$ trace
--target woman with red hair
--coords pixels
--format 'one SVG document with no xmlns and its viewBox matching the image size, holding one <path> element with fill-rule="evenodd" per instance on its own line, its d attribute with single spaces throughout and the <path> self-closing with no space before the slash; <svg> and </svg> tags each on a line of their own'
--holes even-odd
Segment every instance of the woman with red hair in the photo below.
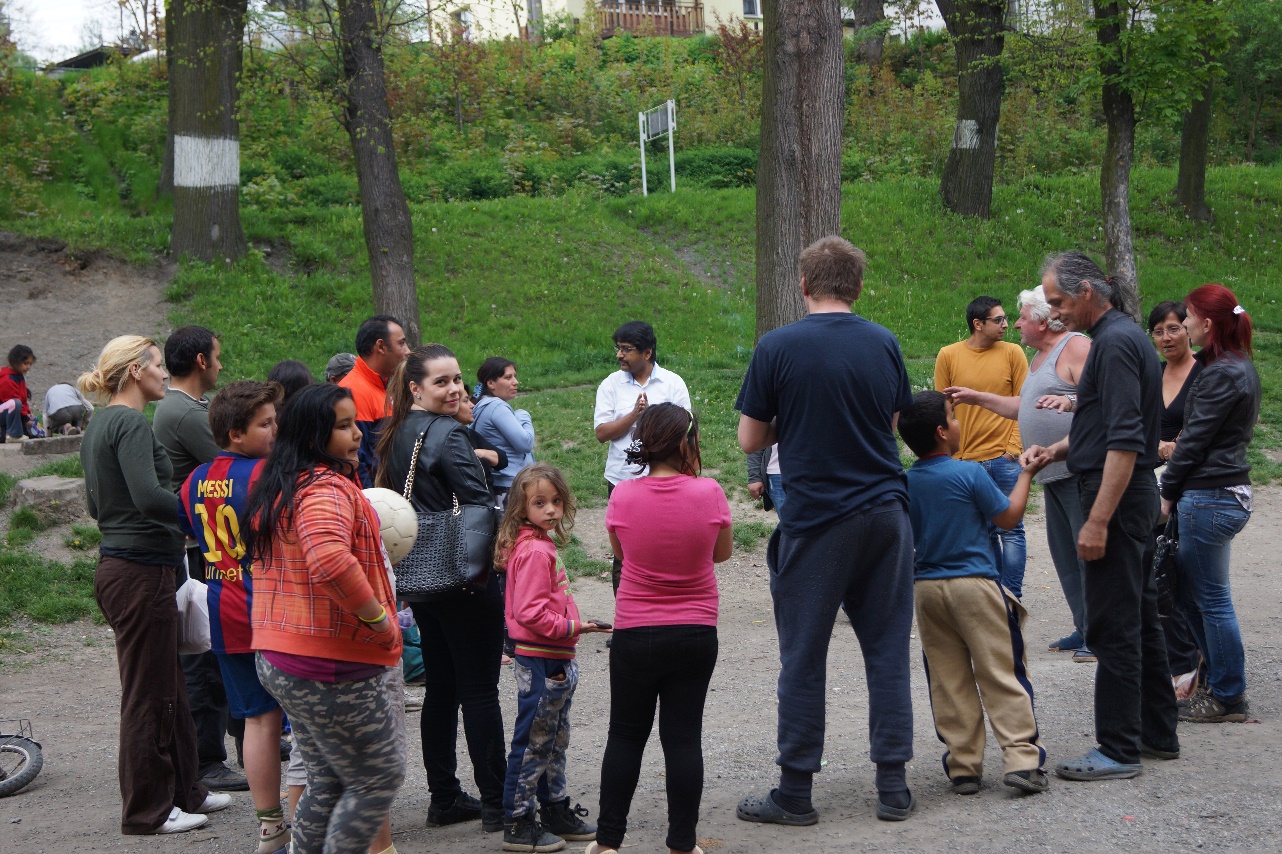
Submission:
<svg viewBox="0 0 1282 854">
<path fill-rule="evenodd" d="M 1180 546 L 1177 555 L 1180 603 L 1208 666 L 1207 688 L 1194 694 L 1180 710 L 1179 720 L 1195 722 L 1242 722 L 1248 718 L 1243 643 L 1231 596 L 1229 575 L 1231 541 L 1250 519 L 1252 496 L 1246 450 L 1259 414 L 1262 387 L 1251 359 L 1251 318 L 1228 287 L 1213 282 L 1194 289 L 1185 299 L 1187 314 L 1184 324 L 1203 368 L 1192 383 L 1186 399 L 1184 425 L 1161 481 L 1162 511 L 1176 513 Z"/>
</svg>

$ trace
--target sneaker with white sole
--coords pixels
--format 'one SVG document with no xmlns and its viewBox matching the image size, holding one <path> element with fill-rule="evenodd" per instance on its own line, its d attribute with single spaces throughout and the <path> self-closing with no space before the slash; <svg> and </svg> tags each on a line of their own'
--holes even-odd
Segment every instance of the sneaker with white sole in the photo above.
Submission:
<svg viewBox="0 0 1282 854">
<path fill-rule="evenodd" d="M 203 815 L 222 810 L 228 807 L 231 803 L 232 799 L 230 795 L 224 793 L 214 792 L 209 792 L 205 799 L 195 812 Z"/>
<path fill-rule="evenodd" d="M 203 826 L 209 822 L 208 816 L 197 814 L 187 813 L 174 806 L 171 810 L 167 821 L 154 831 L 155 834 L 169 834 L 186 832 Z"/>
</svg>

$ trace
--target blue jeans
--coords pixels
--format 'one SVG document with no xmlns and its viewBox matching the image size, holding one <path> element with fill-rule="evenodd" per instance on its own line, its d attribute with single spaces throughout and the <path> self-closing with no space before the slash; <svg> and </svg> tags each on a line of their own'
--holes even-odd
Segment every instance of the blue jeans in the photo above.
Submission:
<svg viewBox="0 0 1282 854">
<path fill-rule="evenodd" d="M 504 808 L 508 819 L 534 814 L 539 803 L 545 806 L 568 800 L 569 796 L 566 781 L 566 752 L 569 740 L 569 713 L 578 678 L 578 665 L 573 659 L 555 659 L 516 655 L 514 668 L 518 689 L 517 712 L 504 787 Z"/>
<path fill-rule="evenodd" d="M 774 474 L 766 474 L 766 488 L 769 494 L 775 511 L 778 515 L 786 499 L 786 494 L 782 486 L 782 476 Z"/>
<path fill-rule="evenodd" d="M 1003 530 L 988 522 L 989 534 L 995 556 L 1001 575 L 1001 584 L 1021 599 L 1026 560 L 1026 540 L 1022 519 L 1012 530 Z M 1004 455 L 980 463 L 1003 494 L 1009 496 L 1013 490 L 1021 471 L 1019 463 Z"/>
<path fill-rule="evenodd" d="M 1212 695 L 1222 702 L 1235 701 L 1245 694 L 1244 649 L 1230 591 L 1230 552 L 1232 538 L 1244 528 L 1251 515 L 1227 489 L 1187 490 L 1177 503 L 1179 542 L 1177 557 L 1180 584 L 1179 602 L 1208 664 L 1208 678 Z"/>
<path fill-rule="evenodd" d="M 16 439 L 24 436 L 24 426 L 21 414 L 21 403 L 17 402 L 14 408 L 10 411 L 6 413 L 0 414 L 4 424 L 4 432 L 7 438 Z"/>
</svg>

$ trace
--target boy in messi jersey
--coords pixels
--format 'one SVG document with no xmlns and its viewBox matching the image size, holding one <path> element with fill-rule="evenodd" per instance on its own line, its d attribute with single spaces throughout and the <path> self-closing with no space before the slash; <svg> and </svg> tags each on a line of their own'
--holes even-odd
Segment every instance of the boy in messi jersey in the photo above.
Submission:
<svg viewBox="0 0 1282 854">
<path fill-rule="evenodd" d="M 280 754 L 281 707 L 260 683 L 256 673 L 249 616 L 252 608 L 252 580 L 249 572 L 250 560 L 241 533 L 247 522 L 244 513 L 250 489 L 273 446 L 277 434 L 276 405 L 284 395 L 280 385 L 273 382 L 238 381 L 225 387 L 208 406 L 212 436 L 222 451 L 212 462 L 198 466 L 187 479 L 180 493 L 189 525 L 204 555 L 212 647 L 220 668 L 232 717 L 245 721 L 244 764 L 259 823 L 257 854 L 273 854 L 289 847 L 290 835 L 280 803 Z"/>
</svg>

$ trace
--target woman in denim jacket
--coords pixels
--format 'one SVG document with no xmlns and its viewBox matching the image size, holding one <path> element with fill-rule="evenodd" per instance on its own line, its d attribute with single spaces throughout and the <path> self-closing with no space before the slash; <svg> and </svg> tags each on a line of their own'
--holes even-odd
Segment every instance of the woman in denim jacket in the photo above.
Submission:
<svg viewBox="0 0 1282 854">
<path fill-rule="evenodd" d="M 1229 576 L 1231 541 L 1250 519 L 1252 497 L 1246 449 L 1252 437 L 1261 402 L 1261 385 L 1251 359 L 1252 322 L 1231 290 L 1219 284 L 1207 284 L 1193 290 L 1186 298 L 1187 316 L 1184 322 L 1192 344 L 1201 348 L 1196 357 L 1204 366 L 1188 390 L 1183 428 L 1161 481 L 1162 511 L 1178 513 L 1179 549 L 1179 601 L 1208 666 L 1208 689 L 1193 695 L 1180 711 L 1181 722 L 1242 722 L 1248 718 L 1243 644 L 1231 596 Z"/>
</svg>

